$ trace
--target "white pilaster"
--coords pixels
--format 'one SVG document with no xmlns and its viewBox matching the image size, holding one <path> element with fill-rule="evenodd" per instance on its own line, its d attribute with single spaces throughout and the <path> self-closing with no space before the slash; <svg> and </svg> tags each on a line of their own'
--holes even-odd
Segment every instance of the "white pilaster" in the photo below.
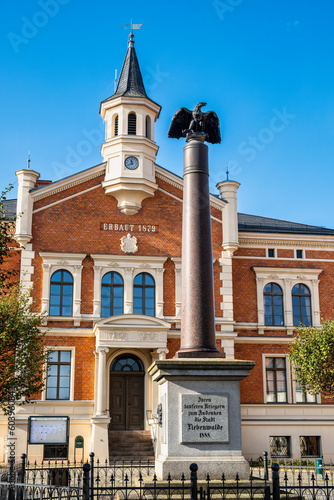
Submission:
<svg viewBox="0 0 334 500">
<path fill-rule="evenodd" d="M 125 304 L 124 310 L 125 308 L 124 313 L 127 314 L 132 314 L 133 312 L 133 274 L 134 268 L 130 267 L 125 267 L 124 272 L 125 270 L 124 295 L 124 306 Z"/>
<path fill-rule="evenodd" d="M 109 349 L 104 347 L 97 348 L 98 358 L 98 369 L 97 392 L 96 397 L 97 405 L 96 416 L 104 416 L 106 408 L 106 355 L 109 351 Z"/>
<path fill-rule="evenodd" d="M 175 274 L 175 317 L 180 320 L 181 320 L 181 297 L 182 293 L 181 282 L 181 258 L 175 258 L 171 259 L 173 260 L 175 266 L 174 270 Z"/>
<path fill-rule="evenodd" d="M 94 288 L 93 309 L 93 313 L 94 317 L 100 317 L 101 315 L 101 281 L 102 267 L 100 266 L 94 266 Z"/>
<path fill-rule="evenodd" d="M 80 310 L 81 306 L 81 275 L 83 266 L 81 265 L 75 265 L 74 268 L 74 275 L 73 298 L 73 308 L 74 326 L 80 326 L 80 322 L 81 314 Z"/>
<path fill-rule="evenodd" d="M 216 186 L 219 190 L 222 199 L 227 202 L 223 210 L 223 249 L 228 252 L 229 256 L 232 256 L 234 251 L 238 248 L 239 244 L 238 239 L 238 228 L 237 205 L 237 190 L 240 185 L 238 182 L 228 180 L 217 184 Z"/>
<path fill-rule="evenodd" d="M 16 230 L 14 237 L 17 242 L 22 246 L 24 246 L 32 239 L 32 221 L 33 201 L 30 192 L 34 187 L 36 182 L 40 175 L 38 172 L 28 169 L 22 169 L 15 172 L 18 179 L 18 187 L 17 210 Z"/>
<path fill-rule="evenodd" d="M 165 317 L 164 316 L 163 311 L 164 300 L 163 302 L 163 278 L 164 268 L 157 268 L 156 271 L 156 317 L 161 318 Z"/>
</svg>

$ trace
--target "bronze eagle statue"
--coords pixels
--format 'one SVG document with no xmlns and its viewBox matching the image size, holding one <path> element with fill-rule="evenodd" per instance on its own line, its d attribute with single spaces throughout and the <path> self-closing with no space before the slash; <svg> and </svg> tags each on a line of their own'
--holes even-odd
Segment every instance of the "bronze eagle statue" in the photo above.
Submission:
<svg viewBox="0 0 334 500">
<path fill-rule="evenodd" d="M 168 138 L 175 138 L 186 137 L 189 135 L 204 134 L 207 142 L 214 144 L 221 143 L 221 139 L 219 119 L 217 115 L 214 111 L 208 111 L 204 113 L 200 109 L 208 104 L 202 101 L 195 106 L 194 112 L 182 106 L 174 115 L 171 122 L 168 133 Z"/>
</svg>

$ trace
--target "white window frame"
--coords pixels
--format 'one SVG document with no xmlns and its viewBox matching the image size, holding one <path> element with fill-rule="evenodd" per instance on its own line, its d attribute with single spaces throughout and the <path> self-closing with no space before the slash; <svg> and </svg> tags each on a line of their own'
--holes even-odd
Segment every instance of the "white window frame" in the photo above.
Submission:
<svg viewBox="0 0 334 500">
<path fill-rule="evenodd" d="M 293 286 L 297 284 L 303 284 L 309 288 L 311 295 L 311 303 L 312 325 L 316 327 L 320 326 L 319 282 L 318 278 L 323 269 L 286 268 L 266 267 L 252 267 L 256 275 L 257 295 L 258 328 L 260 334 L 264 334 L 264 330 L 287 330 L 287 333 L 292 335 L 295 328 L 293 324 L 292 291 Z M 275 283 L 279 285 L 283 292 L 283 304 L 284 326 L 272 326 L 264 324 L 264 302 L 263 293 L 264 287 L 269 283 Z"/>
<path fill-rule="evenodd" d="M 295 377 L 294 370 L 295 372 L 294 366 L 292 366 L 292 384 L 293 398 L 293 402 L 297 405 L 304 405 L 302 404 L 308 405 L 317 404 L 321 404 L 321 396 L 322 395 L 318 394 L 315 396 L 316 400 L 315 402 L 297 402 L 297 389 L 296 391 L 297 383 Z"/>
<path fill-rule="evenodd" d="M 75 347 L 67 346 L 55 346 L 46 346 L 45 349 L 47 351 L 70 351 L 71 353 L 70 379 L 70 395 L 69 399 L 46 399 L 47 379 L 47 362 L 45 368 L 45 385 L 42 391 L 42 398 L 41 396 L 42 401 L 47 401 L 51 404 L 58 402 L 67 402 L 74 401 L 74 387 L 75 365 Z"/>
<path fill-rule="evenodd" d="M 80 326 L 81 314 L 81 287 L 82 263 L 83 260 L 87 254 L 54 253 L 43 253 L 39 253 L 43 260 L 43 275 L 42 298 L 42 313 L 46 313 L 49 319 L 74 319 L 74 326 Z M 73 308 L 72 317 L 64 316 L 49 316 L 50 300 L 50 284 L 51 276 L 57 271 L 62 269 L 67 270 L 73 276 Z"/>
<path fill-rule="evenodd" d="M 288 354 L 280 353 L 281 354 L 275 353 L 262 353 L 262 357 L 263 387 L 264 403 L 267 404 L 280 405 L 289 404 L 292 402 L 291 385 L 291 373 L 290 360 Z M 267 401 L 266 380 L 266 358 L 286 358 L 286 379 L 287 397 L 287 401 L 282 403 L 276 402 Z"/>
<path fill-rule="evenodd" d="M 164 303 L 163 298 L 163 282 L 164 264 L 168 257 L 129 256 L 111 255 L 98 255 L 94 254 L 90 256 L 94 259 L 94 302 L 93 315 L 94 319 L 101 319 L 101 284 L 102 276 L 109 272 L 117 272 L 122 276 L 124 284 L 124 314 L 133 314 L 133 281 L 136 275 L 145 272 L 149 273 L 155 280 L 155 317 L 163 319 L 163 307 Z"/>
</svg>

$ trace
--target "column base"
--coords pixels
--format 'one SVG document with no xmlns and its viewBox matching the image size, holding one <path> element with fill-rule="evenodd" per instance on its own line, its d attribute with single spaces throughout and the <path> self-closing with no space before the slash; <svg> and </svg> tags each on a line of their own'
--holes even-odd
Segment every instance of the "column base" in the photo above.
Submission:
<svg viewBox="0 0 334 500">
<path fill-rule="evenodd" d="M 97 458 L 101 461 L 109 460 L 109 445 L 108 430 L 108 426 L 110 422 L 110 417 L 102 416 L 95 416 L 89 421 L 92 425 L 91 449 L 95 454 L 96 460 Z"/>
<path fill-rule="evenodd" d="M 173 480 L 179 480 L 183 473 L 187 479 L 189 476 L 189 468 L 191 463 L 196 463 L 198 466 L 197 476 L 199 480 L 206 480 L 208 473 L 211 478 L 221 479 L 223 473 L 226 480 L 235 480 L 237 472 L 240 480 L 248 480 L 250 475 L 249 464 L 243 456 L 233 455 L 228 454 L 225 456 L 220 455 L 208 457 L 198 456 L 194 455 L 192 458 L 184 457 L 168 457 L 163 455 L 159 455 L 155 462 L 155 470 L 156 474 L 159 479 L 166 480 L 169 474 Z"/>
</svg>

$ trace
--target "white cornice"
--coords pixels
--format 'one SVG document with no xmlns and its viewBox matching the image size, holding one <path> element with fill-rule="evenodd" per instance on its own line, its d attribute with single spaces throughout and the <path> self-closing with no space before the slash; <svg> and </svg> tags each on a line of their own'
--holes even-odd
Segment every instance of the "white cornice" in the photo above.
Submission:
<svg viewBox="0 0 334 500">
<path fill-rule="evenodd" d="M 261 337 L 249 336 L 239 336 L 234 339 L 235 343 L 240 344 L 288 344 L 294 341 L 294 337 L 281 337 L 271 336 L 265 337 L 261 335 Z"/>
<path fill-rule="evenodd" d="M 47 185 L 36 190 L 31 192 L 31 195 L 34 202 L 39 200 L 70 188 L 79 184 L 83 183 L 100 176 L 105 172 L 106 163 L 101 163 L 101 164 L 73 175 Z"/>
<path fill-rule="evenodd" d="M 91 254 L 92 259 L 93 258 L 95 266 L 112 267 L 119 267 L 126 268 L 124 267 L 145 268 L 161 268 L 168 257 L 166 256 L 141 256 L 119 255 L 113 255 Z"/>
<path fill-rule="evenodd" d="M 299 240 L 297 234 L 289 235 L 285 234 L 280 236 L 278 233 L 272 234 L 267 233 L 263 234 L 255 233 L 250 233 L 246 234 L 242 232 L 239 232 L 239 243 L 240 247 L 247 247 L 252 246 L 265 247 L 269 246 L 284 247 L 288 246 L 301 248 L 305 247 L 334 248 L 334 236 L 326 235 L 301 235 Z"/>
<path fill-rule="evenodd" d="M 322 269 L 304 268 L 292 268 L 270 267 L 252 267 L 255 273 L 257 278 L 270 278 L 275 279 L 275 278 L 306 279 L 311 279 L 317 278 L 322 271 Z"/>
</svg>

